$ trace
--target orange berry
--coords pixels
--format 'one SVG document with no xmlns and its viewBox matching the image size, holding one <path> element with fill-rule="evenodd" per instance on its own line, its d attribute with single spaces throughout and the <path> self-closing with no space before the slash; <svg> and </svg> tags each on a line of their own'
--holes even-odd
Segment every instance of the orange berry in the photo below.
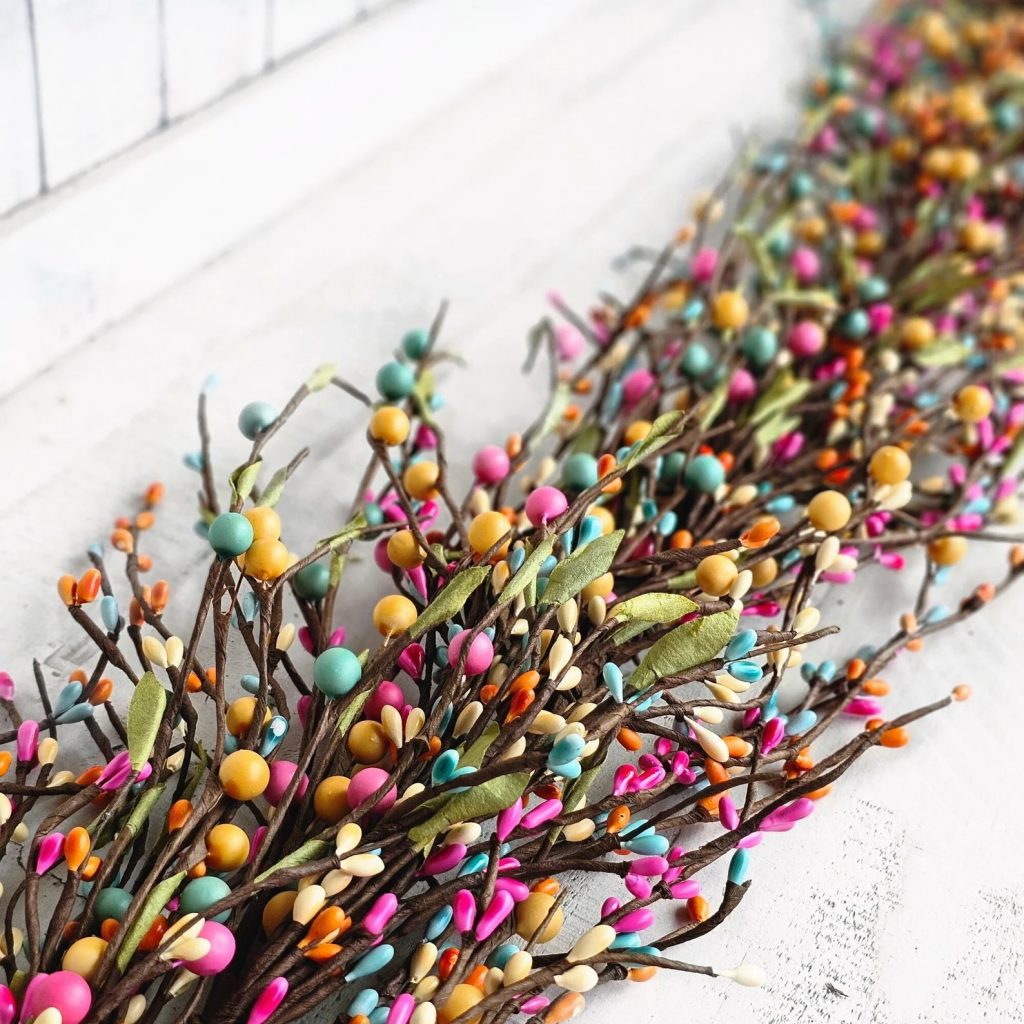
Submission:
<svg viewBox="0 0 1024 1024">
<path fill-rule="evenodd" d="M 897 748 L 905 746 L 910 742 L 910 733 L 906 728 L 900 727 L 896 727 L 884 731 L 881 735 L 880 741 L 881 745 L 889 748 Z"/>
</svg>

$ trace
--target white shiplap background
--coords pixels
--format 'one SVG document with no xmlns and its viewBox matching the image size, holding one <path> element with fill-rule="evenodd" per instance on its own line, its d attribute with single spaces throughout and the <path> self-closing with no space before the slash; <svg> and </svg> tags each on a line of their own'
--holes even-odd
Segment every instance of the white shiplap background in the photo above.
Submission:
<svg viewBox="0 0 1024 1024">
<path fill-rule="evenodd" d="M 160 575 L 194 578 L 207 550 L 191 533 L 195 478 L 180 460 L 194 445 L 195 392 L 210 371 L 222 377 L 210 404 L 221 479 L 245 452 L 233 424 L 239 408 L 254 397 L 281 403 L 312 367 L 328 359 L 364 388 L 406 329 L 426 323 L 444 296 L 453 302 L 445 338 L 467 361 L 444 375 L 447 424 L 462 457 L 533 416 L 540 381 L 503 371 L 520 361 L 526 329 L 545 311 L 544 294 L 556 286 L 580 307 L 601 287 L 624 291 L 609 261 L 632 242 L 659 244 L 685 219 L 689 198 L 726 164 L 736 130 L 768 135 L 794 122 L 793 87 L 816 57 L 816 26 L 797 0 L 519 0 L 419 0 L 394 6 L 0 222 L 0 532 L 4 550 L 0 611 L 0 663 L 31 693 L 30 657 L 41 657 L 55 689 L 85 654 L 53 590 L 59 572 L 84 569 L 82 552 L 153 478 L 164 479 L 169 495 L 150 545 Z M 1022 829 L 1016 794 L 998 783 L 1021 709 L 1017 596 L 892 670 L 894 710 L 925 701 L 963 680 L 977 685 L 976 699 L 918 727 L 911 748 L 875 753 L 793 835 L 773 837 L 754 853 L 752 892 L 728 924 L 684 955 L 724 967 L 750 959 L 766 966 L 771 982 L 760 993 L 679 975 L 595 997 L 595 1019 L 722 1019 L 738 1024 L 944 1024 L 949 1021 L 1017 1022 L 1024 997 Z M 126 141 L 160 106 L 160 95 L 130 79 L 154 44 L 152 15 L 137 3 L 36 0 L 37 32 L 60 56 L 48 86 L 42 60 L 44 109 L 70 133 L 48 150 L 60 174 L 70 175 Z M 172 117 L 199 106 L 266 59 L 265 4 L 231 0 L 166 0 L 167 108 Z M 301 551 L 339 519 L 364 455 L 362 412 L 331 392 L 320 397 L 270 453 L 282 463 L 304 442 L 314 451 L 281 504 L 290 546 Z M 34 123 L 15 99 L 32 96 L 30 56 L 19 43 L 25 6 L 0 0 L 1 206 L 32 194 L 36 151 L 22 136 Z M 890 631 L 913 584 L 888 575 L 874 588 L 832 595 L 825 618 L 843 623 L 850 646 Z M 338 6 L 321 0 L 275 0 L 271 33 L 284 54 L 315 37 Z M 99 9 L 141 40 L 129 53 L 109 52 L 82 12 Z M 340 618 L 356 638 L 369 636 L 366 593 L 353 587 L 341 602 Z M 195 588 L 176 582 L 168 618 L 184 629 Z M 65 728 L 66 758 L 92 758 Z M 126 112 L 101 125 L 96 113 L 123 102 Z M 832 5 L 850 19 L 863 3 Z"/>
</svg>

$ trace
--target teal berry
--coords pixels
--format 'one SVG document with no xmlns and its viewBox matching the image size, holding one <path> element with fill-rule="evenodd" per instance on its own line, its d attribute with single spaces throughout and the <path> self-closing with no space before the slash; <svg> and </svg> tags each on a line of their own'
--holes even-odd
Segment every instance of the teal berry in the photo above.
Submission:
<svg viewBox="0 0 1024 1024">
<path fill-rule="evenodd" d="M 815 182 L 813 176 L 806 172 L 797 172 L 792 175 L 789 184 L 789 191 L 792 199 L 797 200 L 806 198 L 814 193 L 815 189 Z"/>
<path fill-rule="evenodd" d="M 833 95 L 847 92 L 851 90 L 856 83 L 856 76 L 853 70 L 847 65 L 838 65 L 832 69 L 828 77 L 830 91 Z"/>
<path fill-rule="evenodd" d="M 707 374 L 713 366 L 713 359 L 707 348 L 700 343 L 694 342 L 687 347 L 681 362 L 681 367 L 684 373 L 693 378 L 698 378 Z"/>
<path fill-rule="evenodd" d="M 778 351 L 778 339 L 776 333 L 764 326 L 756 326 L 749 329 L 744 335 L 741 342 L 741 348 L 744 355 L 755 369 L 762 369 L 772 363 Z"/>
<path fill-rule="evenodd" d="M 883 278 L 877 277 L 868 277 L 861 281 L 858 286 L 858 291 L 862 300 L 866 302 L 877 302 L 885 298 L 889 290 L 888 284 Z"/>
<path fill-rule="evenodd" d="M 998 130 L 1004 134 L 1014 131 L 1019 127 L 1021 120 L 1020 110 L 1018 106 L 1008 100 L 1004 100 L 996 105 L 993 111 L 993 120 Z"/>
<path fill-rule="evenodd" d="M 673 484 L 680 478 L 685 462 L 685 455 L 680 452 L 672 452 L 665 456 L 661 461 L 658 475 L 660 483 L 667 484 Z"/>
<path fill-rule="evenodd" d="M 713 493 L 725 480 L 725 470 L 722 464 L 714 455 L 702 454 L 694 458 L 687 466 L 684 472 L 684 480 L 687 485 L 703 493 Z"/>
<path fill-rule="evenodd" d="M 362 667 L 357 656 L 345 647 L 333 647 L 322 653 L 315 659 L 313 669 L 314 685 L 328 697 L 340 697 L 350 692 L 360 680 L 362 673 Z"/>
<path fill-rule="evenodd" d="M 406 333 L 402 340 L 402 350 L 407 357 L 414 360 L 420 360 L 426 353 L 429 341 L 429 332 L 423 329 L 415 329 Z"/>
<path fill-rule="evenodd" d="M 208 531 L 208 540 L 217 555 L 222 558 L 229 559 L 245 553 L 254 542 L 254 530 L 248 519 L 239 512 L 227 512 L 217 516 L 210 525 Z"/>
<path fill-rule="evenodd" d="M 599 478 L 598 473 L 598 462 L 594 456 L 582 452 L 571 455 L 564 464 L 562 478 L 565 487 L 574 491 L 583 491 L 597 484 Z"/>
<path fill-rule="evenodd" d="M 839 320 L 836 326 L 836 330 L 839 335 L 847 339 L 858 340 L 865 338 L 870 330 L 870 320 L 868 315 L 864 310 L 856 309 L 845 313 Z"/>
<path fill-rule="evenodd" d="M 101 922 L 111 918 L 122 921 L 132 901 L 132 893 L 125 889 L 116 887 L 109 887 L 102 890 L 99 894 L 94 905 L 94 912 L 97 920 Z"/>
<path fill-rule="evenodd" d="M 278 417 L 278 411 L 267 402 L 253 402 L 246 405 L 239 414 L 238 425 L 241 432 L 247 439 L 254 440 L 274 423 Z"/>
<path fill-rule="evenodd" d="M 185 913 L 193 913 L 204 916 L 207 909 L 230 894 L 231 890 L 230 886 L 220 878 L 212 875 L 206 875 L 189 882 L 182 892 L 180 900 L 180 912 Z M 226 910 L 210 918 L 219 923 L 226 922 L 230 915 L 230 910 Z"/>
<path fill-rule="evenodd" d="M 376 376 L 376 386 L 380 394 L 389 401 L 395 401 L 408 397 L 412 392 L 415 385 L 415 374 L 411 367 L 403 363 L 393 361 L 382 365 Z"/>
<path fill-rule="evenodd" d="M 328 591 L 330 583 L 330 571 L 328 566 L 322 562 L 316 562 L 301 569 L 294 577 L 295 590 L 299 597 L 308 601 L 318 601 L 324 598 Z"/>
</svg>

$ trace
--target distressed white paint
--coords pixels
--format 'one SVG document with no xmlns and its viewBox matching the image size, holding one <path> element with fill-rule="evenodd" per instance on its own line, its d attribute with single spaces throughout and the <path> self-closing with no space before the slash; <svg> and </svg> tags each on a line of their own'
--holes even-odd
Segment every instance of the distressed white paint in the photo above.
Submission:
<svg viewBox="0 0 1024 1024">
<path fill-rule="evenodd" d="M 166 61 L 167 116 L 173 119 L 191 112 L 215 99 L 231 88 L 255 76 L 264 69 L 267 53 L 268 1 L 264 0 L 164 0 L 164 42 Z"/>
<path fill-rule="evenodd" d="M 156 0 L 34 0 L 39 60 L 40 92 L 49 186 L 56 186 L 103 160 L 156 129 L 160 119 L 159 38 Z"/>
<path fill-rule="evenodd" d="M 274 60 L 279 60 L 324 38 L 353 21 L 357 13 L 356 0 L 275 0 L 271 14 L 271 49 Z"/>
<path fill-rule="evenodd" d="M 0 5 L 0 212 L 22 203 L 38 193 L 40 185 L 39 151 L 27 0 L 1 0 Z"/>
<path fill-rule="evenodd" d="M 685 219 L 688 197 L 726 163 L 732 126 L 770 130 L 792 116 L 785 87 L 803 71 L 792 55 L 813 53 L 808 21 L 791 0 L 653 0 L 638 6 L 611 0 L 516 4 L 433 0 L 405 6 L 319 49 L 287 70 L 153 143 L 20 224 L 36 273 L 20 279 L 24 290 L 65 278 L 77 287 L 53 291 L 43 324 L 64 326 L 57 362 L 21 362 L 22 383 L 0 400 L 0 534 L 5 540 L 5 586 L 0 592 L 0 664 L 29 690 L 31 654 L 43 657 L 55 688 L 86 652 L 54 595 L 58 572 L 83 569 L 82 547 L 105 534 L 151 478 L 163 478 L 169 495 L 147 549 L 175 584 L 168 619 L 182 629 L 188 620 L 206 550 L 189 532 L 196 479 L 179 461 L 193 447 L 195 391 L 210 370 L 223 376 L 210 401 L 219 478 L 244 456 L 233 422 L 243 402 L 260 397 L 280 404 L 309 369 L 328 358 L 364 388 L 405 329 L 427 322 L 443 295 L 453 300 L 444 342 L 468 360 L 442 373 L 457 466 L 478 444 L 499 440 L 533 413 L 541 380 L 494 370 L 518 362 L 527 328 L 543 312 L 546 289 L 558 287 L 581 306 L 602 286 L 624 291 L 608 260 L 632 242 L 659 244 Z M 948 1020 L 1016 1022 L 1022 998 L 1022 824 L 1006 791 L 991 781 L 1022 714 L 1014 624 L 1024 608 L 1015 594 L 951 638 L 937 638 L 893 666 L 891 707 L 905 709 L 966 681 L 976 683 L 976 699 L 916 726 L 910 748 L 870 754 L 794 834 L 773 836 L 753 853 L 752 892 L 724 928 L 678 953 L 696 962 L 730 966 L 750 959 L 765 966 L 771 981 L 761 993 L 664 971 L 655 982 L 595 994 L 593 1019 L 663 1022 L 668 1015 L 741 1024 L 945 1024 Z M 304 442 L 314 450 L 281 502 L 287 541 L 298 551 L 310 546 L 333 514 L 339 523 L 364 450 L 361 409 L 328 391 L 268 451 L 268 463 L 281 464 Z M 836 651 L 890 630 L 910 600 L 912 581 L 878 571 L 877 587 L 833 594 L 824 619 L 849 626 Z M 335 134 L 318 146 L 295 129 L 310 105 L 331 102 L 332 91 L 368 81 L 372 71 L 394 88 L 336 109 Z M 367 592 L 355 585 L 343 595 L 338 614 L 356 641 L 370 638 Z M 0 244 L 0 286 L 17 265 L 14 230 Z M 4 363 L 12 336 L 46 346 L 51 335 L 11 332 L 0 330 Z M 281 143 L 243 179 L 232 161 L 265 157 L 267 136 Z M 998 570 L 989 565 L 941 595 L 954 604 L 963 587 Z M 354 577 L 384 587 L 365 559 Z"/>
</svg>

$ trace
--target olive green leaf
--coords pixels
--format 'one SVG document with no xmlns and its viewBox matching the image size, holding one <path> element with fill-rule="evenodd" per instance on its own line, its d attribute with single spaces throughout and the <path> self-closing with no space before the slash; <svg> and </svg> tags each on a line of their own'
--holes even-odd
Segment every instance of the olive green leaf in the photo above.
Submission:
<svg viewBox="0 0 1024 1024">
<path fill-rule="evenodd" d="M 553 550 L 555 540 L 554 536 L 548 536 L 540 542 L 528 556 L 522 565 L 514 574 L 506 585 L 497 599 L 499 605 L 505 604 L 517 597 L 537 576 L 542 565 Z"/>
<path fill-rule="evenodd" d="M 312 839 L 306 842 L 256 877 L 255 881 L 259 882 L 282 870 L 300 865 L 327 856 L 332 849 L 332 844 L 324 840 Z"/>
<path fill-rule="evenodd" d="M 574 597 L 588 585 L 608 571 L 624 536 L 624 530 L 618 530 L 609 534 L 600 536 L 561 560 L 553 569 L 543 596 L 543 602 L 550 604 L 561 604 Z"/>
<path fill-rule="evenodd" d="M 414 639 L 435 627 L 450 620 L 461 609 L 472 594 L 484 581 L 490 573 L 490 566 L 476 566 L 464 570 L 451 578 L 415 621 L 409 631 L 410 638 Z"/>
<path fill-rule="evenodd" d="M 679 436 L 683 429 L 685 414 L 680 411 L 671 411 L 660 416 L 653 422 L 647 435 L 631 447 L 619 464 L 619 468 L 626 469 L 631 468 L 675 438 Z"/>
<path fill-rule="evenodd" d="M 185 877 L 187 872 L 182 871 L 163 880 L 154 887 L 129 928 L 118 951 L 116 961 L 119 970 L 124 973 L 136 950 L 155 920 L 166 906 Z"/>
<path fill-rule="evenodd" d="M 237 467 L 230 476 L 229 481 L 234 499 L 244 501 L 250 496 L 262 466 L 262 460 L 258 459 L 250 463 Z"/>
<path fill-rule="evenodd" d="M 167 703 L 167 692 L 152 672 L 146 672 L 137 683 L 129 704 L 127 722 L 128 749 L 132 766 L 137 772 L 141 769 L 152 752 Z"/>
<path fill-rule="evenodd" d="M 623 623 L 638 620 L 644 620 L 650 623 L 666 623 L 673 622 L 698 609 L 698 605 L 689 598 L 679 594 L 659 593 L 644 594 L 615 604 L 609 609 L 609 617 Z"/>
<path fill-rule="evenodd" d="M 491 779 L 478 785 L 473 785 L 452 797 L 431 818 L 410 830 L 408 836 L 417 851 L 426 847 L 438 833 L 458 822 L 485 819 L 509 807 L 522 796 L 531 778 L 531 772 L 522 772 Z"/>
<path fill-rule="evenodd" d="M 702 617 L 680 625 L 658 641 L 650 648 L 638 668 L 630 678 L 630 685 L 635 689 L 642 689 L 662 678 L 686 671 L 714 659 L 733 635 L 738 619 L 738 611 L 731 610 Z"/>
</svg>

